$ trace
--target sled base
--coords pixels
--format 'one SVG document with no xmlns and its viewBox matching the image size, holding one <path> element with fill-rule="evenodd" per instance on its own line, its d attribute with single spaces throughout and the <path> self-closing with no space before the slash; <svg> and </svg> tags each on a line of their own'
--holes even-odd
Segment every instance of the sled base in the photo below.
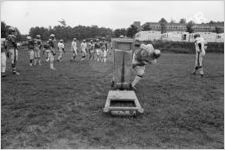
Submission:
<svg viewBox="0 0 225 150">
<path fill-rule="evenodd" d="M 103 107 L 103 112 L 107 113 L 111 113 L 113 115 L 122 115 L 122 116 L 126 115 L 130 115 L 138 113 L 143 113 L 144 111 L 144 110 L 141 106 L 134 91 L 130 91 L 124 90 L 125 91 L 117 90 L 110 90 L 108 94 L 107 99 L 105 105 L 104 109 Z"/>
</svg>

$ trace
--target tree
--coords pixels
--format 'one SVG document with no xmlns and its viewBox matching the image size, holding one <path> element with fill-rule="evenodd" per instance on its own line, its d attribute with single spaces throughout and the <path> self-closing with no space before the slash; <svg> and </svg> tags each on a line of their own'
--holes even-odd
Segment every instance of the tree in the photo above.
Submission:
<svg viewBox="0 0 225 150">
<path fill-rule="evenodd" d="M 149 26 L 149 23 L 144 24 L 142 27 L 144 32 L 145 31 L 149 31 L 153 29 Z"/>
<path fill-rule="evenodd" d="M 161 33 L 164 34 L 162 33 L 166 33 L 166 27 L 167 23 L 166 19 L 162 18 L 161 19 L 160 21 L 159 21 L 161 29 Z"/>
<path fill-rule="evenodd" d="M 173 19 L 171 19 L 170 23 L 172 24 L 177 22 Z"/>
<path fill-rule="evenodd" d="M 1 22 L 1 36 L 2 38 L 6 38 L 7 36 L 8 30 L 7 32 L 8 28 L 5 22 Z"/>
<path fill-rule="evenodd" d="M 194 27 L 194 22 L 193 21 L 189 21 L 186 26 L 186 31 L 189 33 L 193 33 L 194 32 L 193 25 Z"/>
<path fill-rule="evenodd" d="M 223 29 L 217 26 L 215 27 L 215 31 L 217 34 L 222 33 L 223 33 Z"/>
<path fill-rule="evenodd" d="M 113 33 L 114 37 L 120 37 L 120 35 L 125 35 L 123 36 L 127 35 L 127 30 L 124 28 L 120 28 L 122 29 L 115 29 Z"/>
<path fill-rule="evenodd" d="M 129 37 L 133 38 L 136 33 L 138 32 L 138 28 L 136 26 L 132 25 L 127 29 L 127 37 Z"/>
<path fill-rule="evenodd" d="M 186 24 L 186 19 L 185 18 L 181 18 L 179 22 L 181 24 Z"/>
</svg>

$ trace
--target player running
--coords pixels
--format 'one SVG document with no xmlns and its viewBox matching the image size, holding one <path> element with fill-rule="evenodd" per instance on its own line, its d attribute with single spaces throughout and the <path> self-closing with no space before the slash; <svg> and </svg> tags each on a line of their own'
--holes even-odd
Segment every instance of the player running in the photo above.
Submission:
<svg viewBox="0 0 225 150">
<path fill-rule="evenodd" d="M 203 58 L 205 55 L 205 51 L 206 47 L 205 45 L 205 41 L 201 36 L 200 38 L 200 34 L 196 34 L 194 35 L 195 41 L 195 48 L 196 52 L 195 61 L 195 67 L 193 72 L 191 73 L 194 75 L 196 75 L 196 71 L 197 73 L 198 69 L 202 78 L 204 76 L 203 67 Z"/>
<path fill-rule="evenodd" d="M 65 53 L 64 44 L 62 39 L 61 39 L 58 44 L 59 55 L 57 61 L 60 62 L 62 61 L 63 54 Z"/>
<path fill-rule="evenodd" d="M 133 56 L 132 62 L 132 66 L 136 73 L 136 74 L 135 78 L 131 84 L 131 88 L 134 90 L 136 90 L 135 85 L 143 78 L 145 71 L 145 67 L 147 64 L 156 63 L 156 61 L 160 56 L 160 50 L 154 49 L 152 44 L 146 44 L 148 45 L 142 44 L 138 41 L 136 41 L 135 46 L 135 50 Z"/>
</svg>

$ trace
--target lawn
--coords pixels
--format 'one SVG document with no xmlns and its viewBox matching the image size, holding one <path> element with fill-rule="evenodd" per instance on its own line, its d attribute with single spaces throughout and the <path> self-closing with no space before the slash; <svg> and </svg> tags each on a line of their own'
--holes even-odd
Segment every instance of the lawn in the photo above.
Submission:
<svg viewBox="0 0 225 150">
<path fill-rule="evenodd" d="M 157 64 L 147 66 L 144 79 L 138 84 L 136 93 L 141 105 L 144 109 L 144 114 L 134 117 L 113 117 L 102 112 L 108 92 L 110 89 L 110 82 L 112 78 L 112 62 L 105 63 L 91 62 L 80 62 L 72 63 L 69 61 L 71 53 L 68 49 L 63 63 L 55 62 L 56 71 L 49 70 L 49 64 L 45 63 L 41 66 L 29 67 L 28 53 L 22 49 L 17 67 L 21 74 L 20 76 L 15 76 L 10 73 L 8 68 L 6 77 L 1 79 L 1 148 L 77 148 L 197 148 L 224 148 L 224 58 L 223 54 L 209 53 L 205 56 L 204 65 L 205 76 L 202 78 L 198 75 L 195 76 L 191 75 L 194 62 L 194 54 L 176 54 L 168 53 L 162 54 Z M 10 66 L 9 61 L 6 65 Z"/>
</svg>

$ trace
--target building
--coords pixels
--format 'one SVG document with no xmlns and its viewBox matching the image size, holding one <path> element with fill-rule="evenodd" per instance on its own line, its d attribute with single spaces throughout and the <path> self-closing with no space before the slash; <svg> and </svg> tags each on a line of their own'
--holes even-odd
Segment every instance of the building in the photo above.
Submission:
<svg viewBox="0 0 225 150">
<path fill-rule="evenodd" d="M 206 24 L 194 24 L 193 28 L 194 30 L 194 32 L 215 32 L 216 30 L 216 28 L 222 32 L 224 32 L 224 23 L 216 23 L 212 24 L 208 23 Z M 167 32 L 174 31 L 178 31 L 185 32 L 187 28 L 186 29 L 186 24 L 176 23 L 167 23 L 166 26 L 166 30 Z M 156 22 L 148 22 L 146 23 L 141 26 L 142 28 L 142 29 L 147 27 L 150 30 L 157 31 L 161 31 L 161 28 L 160 23 Z"/>
</svg>

